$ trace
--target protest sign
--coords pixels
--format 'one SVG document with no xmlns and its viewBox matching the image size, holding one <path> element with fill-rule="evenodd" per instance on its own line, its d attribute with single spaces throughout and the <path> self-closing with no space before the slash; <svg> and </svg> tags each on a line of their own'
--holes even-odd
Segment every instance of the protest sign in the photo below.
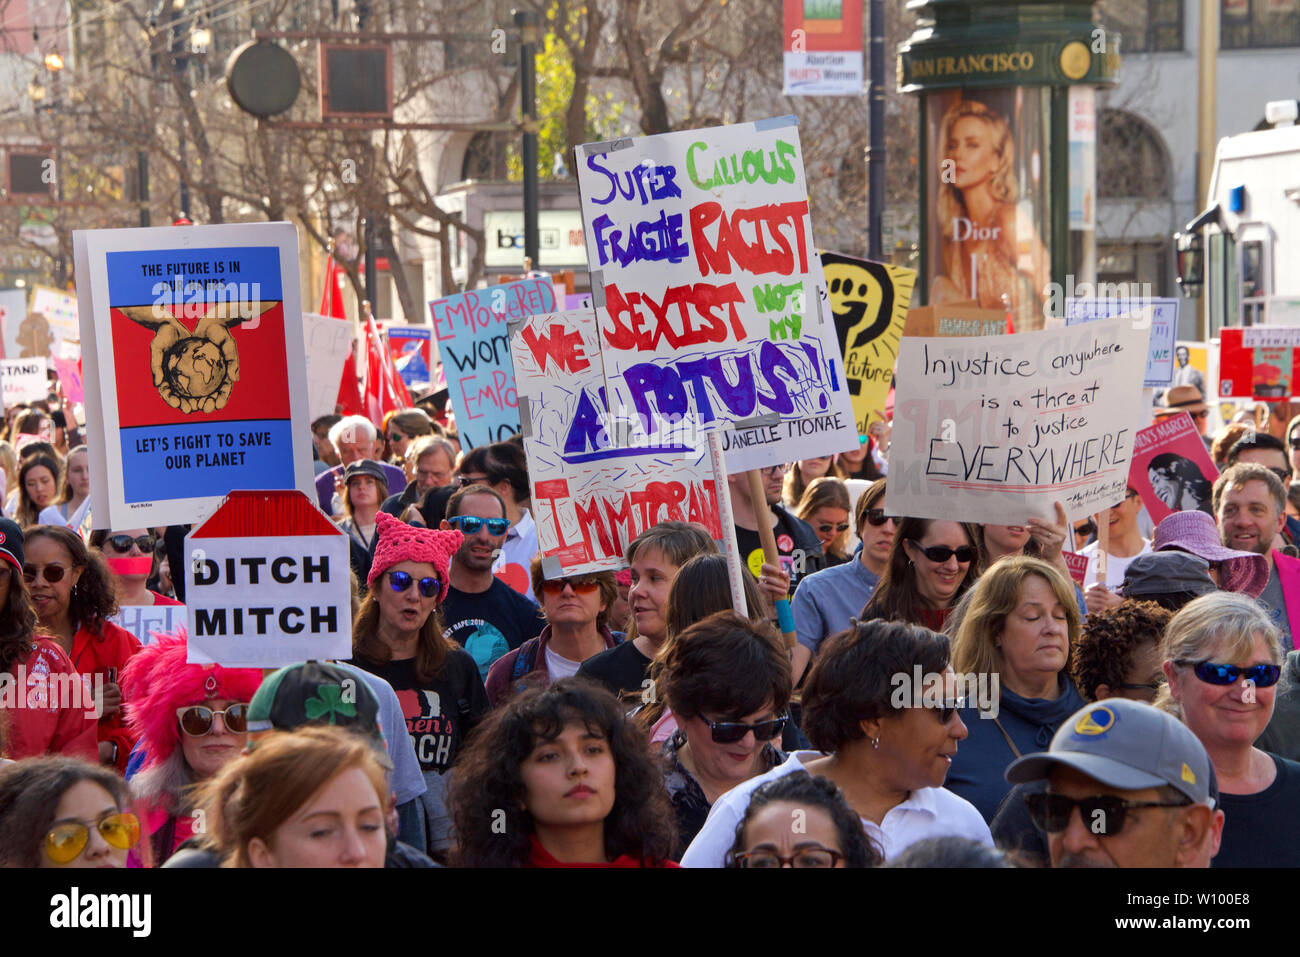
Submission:
<svg viewBox="0 0 1300 957">
<path fill-rule="evenodd" d="M 47 360 L 44 356 L 34 358 L 8 359 L 0 360 L 0 386 L 2 386 L 3 406 L 7 409 L 17 404 L 46 400 L 51 389 L 47 377 Z"/>
<path fill-rule="evenodd" d="M 863 91 L 863 0 L 783 0 L 783 55 L 784 77 L 783 95 L 836 96 L 860 96 Z"/>
<path fill-rule="evenodd" d="M 17 344 L 17 336 L 20 325 L 27 317 L 27 305 L 28 293 L 26 289 L 0 289 L 0 339 L 3 343 L 3 356 L 16 358 L 21 356 L 21 350 Z"/>
<path fill-rule="evenodd" d="M 904 338 L 900 350 L 886 501 L 889 514 L 1001 524 L 1022 524 L 1030 517 L 1053 518 L 1055 501 L 1061 501 L 1071 519 L 1106 509 L 1124 499 L 1135 432 L 1132 422 L 1141 400 L 1141 373 L 1145 363 L 1145 330 L 1135 331 L 1128 319 L 1103 319 L 1077 327 L 978 338 Z"/>
<path fill-rule="evenodd" d="M 396 368 L 411 395 L 415 396 L 430 389 L 432 378 L 432 329 L 428 326 L 419 326 L 388 324 L 385 328 L 389 348 Z"/>
<path fill-rule="evenodd" d="M 1146 299 L 1068 298 L 1066 302 L 1065 318 L 1068 327 L 1100 318 L 1131 316 L 1137 324 L 1134 328 L 1149 328 L 1149 341 L 1147 362 L 1144 374 L 1144 385 L 1148 387 L 1161 387 L 1169 385 L 1174 374 L 1175 348 L 1179 315 L 1179 300 L 1175 298 L 1152 298 Z"/>
<path fill-rule="evenodd" d="M 188 615 L 186 605 L 162 605 L 148 606 L 120 606 L 118 613 L 110 616 L 107 620 L 129 631 L 143 644 L 150 644 L 158 633 L 173 633 L 178 627 L 188 627 Z"/>
<path fill-rule="evenodd" d="M 1081 589 L 1084 584 L 1089 560 L 1088 556 L 1068 551 L 1062 551 L 1071 578 Z"/>
<path fill-rule="evenodd" d="M 549 279 L 528 279 L 453 295 L 428 302 L 462 448 L 466 450 L 510 438 L 519 431 L 520 419 L 506 323 L 532 315 L 550 313 L 556 306 L 554 287 Z"/>
<path fill-rule="evenodd" d="M 53 363 L 65 397 L 71 405 L 81 405 L 84 401 L 84 390 L 79 360 L 66 359 L 55 357 Z"/>
<path fill-rule="evenodd" d="M 899 341 L 902 335 L 916 277 L 916 271 L 823 251 L 821 256 L 837 340 L 843 359 L 856 427 L 859 434 L 866 434 L 870 423 L 883 408 L 892 382 Z"/>
<path fill-rule="evenodd" d="M 314 421 L 318 417 L 335 413 L 344 365 L 354 346 L 354 324 L 350 320 L 315 314 L 303 314 L 303 322 L 307 369 L 307 399 L 310 419 Z"/>
<path fill-rule="evenodd" d="M 52 356 L 75 357 L 78 351 L 79 328 L 77 299 L 73 294 L 53 288 L 38 286 L 33 289 L 27 322 L 19 327 L 16 344 L 20 350 L 11 356 Z"/>
<path fill-rule="evenodd" d="M 104 439 L 90 456 L 94 520 L 102 528 L 194 523 L 206 516 L 231 489 L 313 488 L 296 229 L 286 222 L 173 228 L 78 231 L 74 233 L 84 360 L 88 433 Z"/>
<path fill-rule="evenodd" d="M 1220 333 L 1218 396 L 1223 397 L 1236 397 L 1275 401 L 1300 395 L 1296 373 L 1300 366 L 1300 327 L 1257 326 L 1249 328 L 1223 328 Z"/>
<path fill-rule="evenodd" d="M 697 522 L 708 528 L 712 537 L 721 538 L 716 485 L 707 448 L 615 446 L 619 430 L 602 401 L 603 381 L 597 324 L 607 317 L 588 309 L 529 317 L 510 323 L 510 338 L 532 494 L 533 514 L 546 577 L 622 568 L 627 545 L 642 531 L 666 520 Z"/>
<path fill-rule="evenodd" d="M 234 491 L 210 517 L 185 537 L 185 565 L 188 630 L 188 662 L 233 667 L 275 668 L 307 660 L 347 659 L 352 655 L 348 537 L 298 491 Z"/>
<path fill-rule="evenodd" d="M 1219 474 L 1191 415 L 1185 412 L 1165 419 L 1137 432 L 1134 437 L 1129 483 L 1139 494 L 1153 522 L 1157 524 L 1175 511 L 1200 510 L 1213 515 L 1212 500 L 1213 485 Z"/>
<path fill-rule="evenodd" d="M 753 123 L 583 145 L 575 150 L 594 303 L 607 309 L 600 331 L 610 412 L 645 433 L 646 444 L 669 444 L 667 432 L 699 437 L 702 432 L 724 429 L 728 468 L 737 471 L 856 448 L 858 437 L 828 301 L 819 294 L 825 280 L 812 235 L 796 120 L 786 117 Z"/>
<path fill-rule="evenodd" d="M 1005 312 L 993 309 L 983 309 L 973 302 L 967 305 L 946 304 L 908 309 L 903 335 L 921 337 L 982 336 L 998 335 L 1007 332 L 1007 317 Z"/>
</svg>

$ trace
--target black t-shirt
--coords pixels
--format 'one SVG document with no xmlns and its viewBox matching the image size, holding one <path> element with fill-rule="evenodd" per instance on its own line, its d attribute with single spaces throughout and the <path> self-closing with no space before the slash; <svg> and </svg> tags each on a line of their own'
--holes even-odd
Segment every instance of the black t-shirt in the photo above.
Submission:
<svg viewBox="0 0 1300 957">
<path fill-rule="evenodd" d="M 420 682 L 416 676 L 414 659 L 378 663 L 362 658 L 354 659 L 353 664 L 386 680 L 396 692 L 422 770 L 443 773 L 451 767 L 465 736 L 489 709 L 489 703 L 475 660 L 463 650 L 453 649 L 448 653 L 440 675 L 428 682 Z"/>
<path fill-rule="evenodd" d="M 792 596 L 801 578 L 825 567 L 825 560 L 819 542 L 811 528 L 796 517 L 780 509 L 775 509 L 777 523 L 773 529 L 782 568 L 790 577 L 790 593 Z M 758 531 L 736 525 L 738 547 L 743 562 L 757 580 L 764 561 L 762 546 Z M 795 561 L 795 552 L 800 549 L 804 551 L 801 561 Z M 798 529 L 796 522 L 804 527 Z"/>
<path fill-rule="evenodd" d="M 485 681 L 492 663 L 509 651 L 518 648 L 526 641 L 540 634 L 545 625 L 545 620 L 536 604 L 495 577 L 490 587 L 482 593 L 466 593 L 449 586 L 448 594 L 440 608 L 445 637 L 458 643 L 471 655 L 478 666 L 481 679 Z"/>
<path fill-rule="evenodd" d="M 1277 769 L 1277 775 L 1273 783 L 1263 791 L 1248 796 L 1220 792 L 1220 800 L 1225 817 L 1220 849 L 1210 865 L 1215 868 L 1258 867 L 1300 867 L 1300 764 L 1271 754 Z"/>
<path fill-rule="evenodd" d="M 637 649 L 633 641 L 629 640 L 585 660 L 578 669 L 577 676 L 592 679 L 602 684 L 617 696 L 625 692 L 639 692 L 643 689 L 648 667 L 652 661 Z"/>
</svg>

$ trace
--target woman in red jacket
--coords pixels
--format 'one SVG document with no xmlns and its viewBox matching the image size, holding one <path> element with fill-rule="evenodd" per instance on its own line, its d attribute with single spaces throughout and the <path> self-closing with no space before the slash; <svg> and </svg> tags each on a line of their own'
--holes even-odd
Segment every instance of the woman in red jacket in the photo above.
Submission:
<svg viewBox="0 0 1300 957">
<path fill-rule="evenodd" d="M 36 618 L 30 604 L 21 574 L 24 558 L 23 535 L 15 522 L 0 517 L 0 707 L 6 727 L 2 756 L 14 760 L 48 754 L 63 754 L 96 761 L 97 747 L 94 700 L 66 654 L 52 639 L 35 636 Z"/>
<path fill-rule="evenodd" d="M 89 551 L 79 535 L 66 528 L 38 524 L 26 531 L 26 556 L 22 571 L 41 630 L 50 634 L 71 659 L 76 670 L 91 681 L 94 688 L 102 688 L 103 709 L 98 728 L 98 759 L 123 771 L 137 736 L 125 724 L 118 677 L 129 658 L 141 649 L 140 643 L 130 632 L 105 620 L 118 610 L 110 577 L 102 557 Z"/>
</svg>

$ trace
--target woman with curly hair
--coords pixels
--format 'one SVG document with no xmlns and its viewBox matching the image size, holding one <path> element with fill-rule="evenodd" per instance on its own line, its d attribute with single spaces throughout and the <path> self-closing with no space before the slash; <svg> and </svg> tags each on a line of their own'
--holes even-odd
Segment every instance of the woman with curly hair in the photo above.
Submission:
<svg viewBox="0 0 1300 957">
<path fill-rule="evenodd" d="M 660 771 L 650 755 L 643 732 L 625 716 L 617 700 L 608 692 L 581 678 L 564 678 L 545 688 L 527 692 L 491 714 L 461 757 L 451 797 L 461 867 L 671 867 L 676 833 Z"/>
<path fill-rule="evenodd" d="M 824 777 L 794 774 L 768 782 L 754 791 L 744 815 L 736 829 L 736 839 L 724 858 L 726 868 L 866 868 L 883 864 L 883 857 L 868 837 L 860 819 L 848 805 L 838 787 Z"/>
<path fill-rule="evenodd" d="M 74 666 L 97 690 L 102 688 L 103 713 L 99 720 L 99 760 L 123 771 L 137 736 L 125 724 L 118 676 L 130 658 L 142 648 L 133 634 L 106 620 L 118 610 L 110 574 L 102 556 L 89 550 L 78 534 L 64 527 L 36 525 L 26 531 L 24 574 L 41 630 L 49 634 L 70 657 Z"/>
<path fill-rule="evenodd" d="M 1128 599 L 1113 608 L 1091 614 L 1085 619 L 1081 638 L 1072 648 L 1070 670 L 1075 685 L 1086 700 L 1096 701 L 1112 697 L 1125 697 L 1152 703 L 1165 683 L 1160 646 L 1164 631 L 1174 613 L 1153 602 Z"/>
<path fill-rule="evenodd" d="M 981 572 L 977 528 L 969 523 L 908 517 L 898 521 L 888 564 L 861 617 L 865 620 L 878 618 L 922 625 L 936 632 L 942 631 L 953 608 Z"/>
</svg>

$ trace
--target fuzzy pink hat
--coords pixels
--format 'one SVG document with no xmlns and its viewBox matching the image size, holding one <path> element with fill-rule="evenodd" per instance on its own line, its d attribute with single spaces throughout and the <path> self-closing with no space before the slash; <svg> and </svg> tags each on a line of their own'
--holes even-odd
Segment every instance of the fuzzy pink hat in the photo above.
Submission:
<svg viewBox="0 0 1300 957">
<path fill-rule="evenodd" d="M 258 669 L 239 669 L 187 663 L 187 634 L 183 625 L 173 633 L 156 633 L 154 641 L 132 656 L 122 671 L 120 683 L 129 727 L 138 734 L 147 751 L 147 758 L 142 770 L 159 765 L 170 757 L 180 742 L 182 733 L 175 713 L 178 708 L 201 704 L 204 700 L 221 698 L 244 703 L 249 703 L 262 681 L 262 672 Z"/>
<path fill-rule="evenodd" d="M 382 511 L 376 515 L 378 542 L 367 580 L 368 587 L 393 565 L 405 561 L 432 563 L 441 583 L 440 602 L 445 599 L 449 586 L 449 568 L 451 559 L 462 544 L 463 536 L 459 530 L 437 530 L 414 527 Z"/>
</svg>

